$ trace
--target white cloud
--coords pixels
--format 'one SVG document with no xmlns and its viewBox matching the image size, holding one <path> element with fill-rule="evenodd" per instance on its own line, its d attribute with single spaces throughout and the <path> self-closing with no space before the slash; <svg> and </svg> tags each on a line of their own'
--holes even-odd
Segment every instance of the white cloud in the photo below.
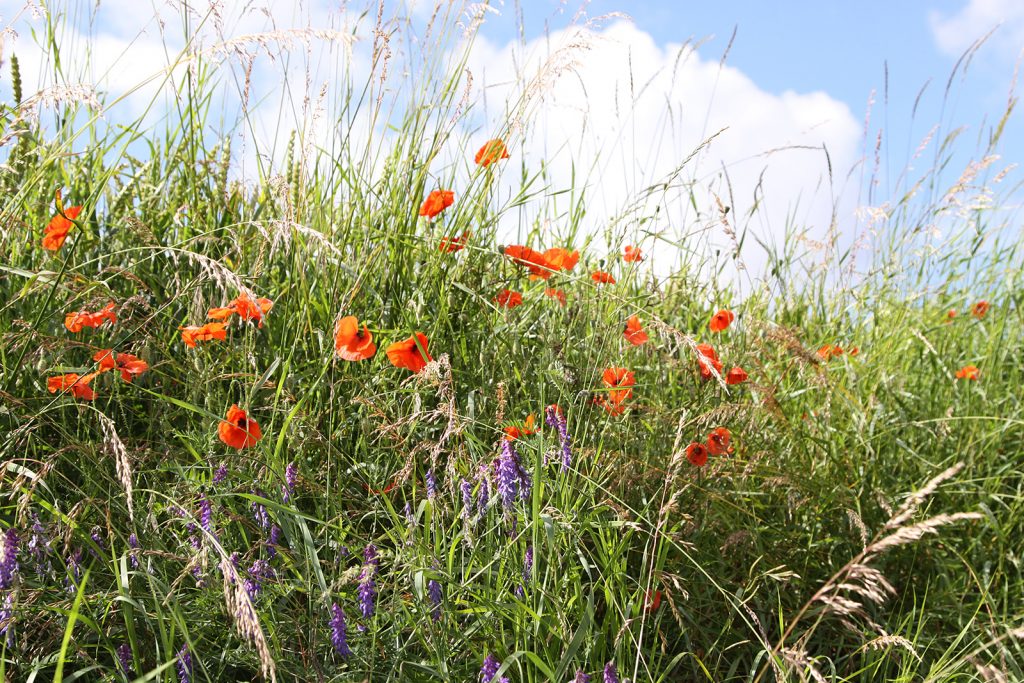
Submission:
<svg viewBox="0 0 1024 683">
<path fill-rule="evenodd" d="M 1019 53 L 1024 42 L 1024 3 L 1019 0 L 969 0 L 959 11 L 949 15 L 936 11 L 930 12 L 929 19 L 933 36 L 940 49 L 953 56 L 957 56 L 994 28 L 999 27 L 992 39 L 1008 57 L 1013 58 Z"/>
</svg>

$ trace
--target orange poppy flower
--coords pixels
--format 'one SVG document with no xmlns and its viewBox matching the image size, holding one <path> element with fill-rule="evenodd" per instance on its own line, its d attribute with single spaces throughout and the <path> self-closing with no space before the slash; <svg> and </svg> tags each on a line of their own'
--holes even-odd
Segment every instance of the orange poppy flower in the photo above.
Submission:
<svg viewBox="0 0 1024 683">
<path fill-rule="evenodd" d="M 178 327 L 182 334 L 182 339 L 186 346 L 190 348 L 195 348 L 197 342 L 216 340 L 222 341 L 226 340 L 226 332 L 225 325 L 221 323 L 207 323 L 201 326 L 192 326 Z"/>
<path fill-rule="evenodd" d="M 662 600 L 662 590 L 657 590 L 653 591 L 647 590 L 645 593 L 645 605 L 644 610 L 647 612 L 652 612 L 658 609 Z"/>
<path fill-rule="evenodd" d="M 718 456 L 732 453 L 733 449 L 730 447 L 731 435 L 730 431 L 724 427 L 718 427 L 709 433 L 707 443 L 707 448 L 711 455 Z"/>
<path fill-rule="evenodd" d="M 609 399 L 616 404 L 620 404 L 624 401 L 632 396 L 635 383 L 634 373 L 624 368 L 618 367 L 611 367 L 603 371 L 602 380 L 605 386 L 612 388 L 608 393 Z"/>
<path fill-rule="evenodd" d="M 829 345 L 827 344 L 818 349 L 817 355 L 823 360 L 827 361 L 833 358 L 840 356 L 844 353 L 842 348 L 836 345 Z"/>
<path fill-rule="evenodd" d="M 510 245 L 502 248 L 501 252 L 515 263 L 528 268 L 530 272 L 531 279 L 547 279 L 551 277 L 553 271 L 544 254 L 531 248 L 519 245 Z"/>
<path fill-rule="evenodd" d="M 45 229 L 42 245 L 45 249 L 52 251 L 56 251 L 63 245 L 70 230 L 74 225 L 71 219 L 75 219 L 81 214 L 82 206 L 73 206 L 64 209 L 64 215 L 58 214 L 53 216 Z"/>
<path fill-rule="evenodd" d="M 957 315 L 957 311 L 954 309 L 949 309 L 947 312 L 946 316 L 947 318 L 947 322 L 951 322 Z"/>
<path fill-rule="evenodd" d="M 134 377 L 143 374 L 149 367 L 146 362 L 131 354 L 125 353 L 116 353 L 111 349 L 99 350 L 92 359 L 99 362 L 100 372 L 117 369 L 120 373 L 122 378 L 125 382 L 131 383 Z"/>
<path fill-rule="evenodd" d="M 723 368 L 715 350 L 711 345 L 705 344 L 697 344 L 697 357 L 699 369 L 702 379 L 707 380 L 713 378 L 712 368 L 720 375 Z"/>
<path fill-rule="evenodd" d="M 623 260 L 626 262 L 639 262 L 643 260 L 643 256 L 640 248 L 632 245 L 628 245 L 624 247 Z"/>
<path fill-rule="evenodd" d="M 626 410 L 626 406 L 622 403 L 608 400 L 603 396 L 595 396 L 593 400 L 594 404 L 599 405 L 609 414 L 613 416 L 621 416 Z"/>
<path fill-rule="evenodd" d="M 256 444 L 262 437 L 259 425 L 255 420 L 248 417 L 246 411 L 233 404 L 228 410 L 225 420 L 221 421 L 218 426 L 218 435 L 221 441 L 230 447 L 238 449 L 248 448 Z"/>
<path fill-rule="evenodd" d="M 454 195 L 453 191 L 447 190 L 435 190 L 430 192 L 420 208 L 419 215 L 432 219 L 454 203 Z"/>
<path fill-rule="evenodd" d="M 117 317 L 114 311 L 115 307 L 115 303 L 110 301 L 102 310 L 90 313 L 85 311 L 74 312 L 66 314 L 64 322 L 64 327 L 73 333 L 79 333 L 84 327 L 95 328 L 100 327 L 103 323 L 108 321 L 112 324 L 117 322 Z"/>
<path fill-rule="evenodd" d="M 641 324 L 639 319 L 636 315 L 632 315 L 627 320 L 623 334 L 626 340 L 633 345 L 638 346 L 645 343 L 650 339 Z"/>
<path fill-rule="evenodd" d="M 442 238 L 439 244 L 439 251 L 443 253 L 454 253 L 463 249 L 471 236 L 471 232 L 466 232 L 458 237 L 446 237 Z"/>
<path fill-rule="evenodd" d="M 858 355 L 859 353 L 859 347 L 851 347 L 847 352 L 849 356 L 854 357 Z"/>
<path fill-rule="evenodd" d="M 225 320 L 236 314 L 246 321 L 254 319 L 258 321 L 258 327 L 263 327 L 263 317 L 273 306 L 273 302 L 265 297 L 258 298 L 254 301 L 247 295 L 243 293 L 224 307 L 217 307 L 209 309 L 207 318 L 215 320 Z"/>
<path fill-rule="evenodd" d="M 711 332 L 717 333 L 723 331 L 729 327 L 735 318 L 734 314 L 728 310 L 722 309 L 715 313 L 709 322 L 708 326 Z"/>
<path fill-rule="evenodd" d="M 686 456 L 690 463 L 695 466 L 700 467 L 704 466 L 707 462 L 708 458 L 708 448 L 702 443 L 693 442 L 686 447 Z"/>
<path fill-rule="evenodd" d="M 973 365 L 966 365 L 957 371 L 955 375 L 957 379 L 976 380 L 980 377 L 980 369 Z"/>
<path fill-rule="evenodd" d="M 748 375 L 741 367 L 733 367 L 726 373 L 725 380 L 727 385 L 736 385 L 747 381 Z"/>
<path fill-rule="evenodd" d="M 578 263 L 580 255 L 578 250 L 569 251 L 566 249 L 557 247 L 546 250 L 542 256 L 549 269 L 556 271 L 572 271 Z"/>
<path fill-rule="evenodd" d="M 535 427 L 535 416 L 531 413 L 527 417 L 522 426 L 515 425 L 507 426 L 503 430 L 507 440 L 515 440 L 530 435 L 534 434 L 538 431 Z"/>
<path fill-rule="evenodd" d="M 615 278 L 610 274 L 600 270 L 596 270 L 591 275 L 591 279 L 598 284 L 615 284 L 616 282 Z"/>
<path fill-rule="evenodd" d="M 432 359 L 428 352 L 428 339 L 426 335 L 417 331 L 413 336 L 405 340 L 393 343 L 387 347 L 386 352 L 389 360 L 395 367 L 404 368 L 416 373 L 423 369 Z"/>
<path fill-rule="evenodd" d="M 82 376 L 75 373 L 67 373 L 67 374 L 50 377 L 47 380 L 47 388 L 50 393 L 55 393 L 59 391 L 70 393 L 74 398 L 90 401 L 96 399 L 96 393 L 89 385 L 98 373 L 92 373 Z"/>
<path fill-rule="evenodd" d="M 359 361 L 367 359 L 373 356 L 377 349 L 373 341 L 372 335 L 364 324 L 361 331 L 356 316 L 347 316 L 340 319 L 336 326 L 334 338 L 335 344 L 335 354 L 345 361 Z"/>
<path fill-rule="evenodd" d="M 478 151 L 475 156 L 475 163 L 485 167 L 500 160 L 509 158 L 507 147 L 501 139 L 493 139 L 486 142 Z"/>
<path fill-rule="evenodd" d="M 492 300 L 500 306 L 510 309 L 520 305 L 524 302 L 520 293 L 506 289 L 504 289 Z"/>
<path fill-rule="evenodd" d="M 972 308 L 972 316 L 979 319 L 983 318 L 989 310 L 990 304 L 986 301 L 978 301 Z"/>
<path fill-rule="evenodd" d="M 560 289 L 552 288 L 545 288 L 544 293 L 547 297 L 556 299 L 559 301 L 560 305 L 564 307 L 566 304 L 566 296 L 564 291 Z"/>
</svg>

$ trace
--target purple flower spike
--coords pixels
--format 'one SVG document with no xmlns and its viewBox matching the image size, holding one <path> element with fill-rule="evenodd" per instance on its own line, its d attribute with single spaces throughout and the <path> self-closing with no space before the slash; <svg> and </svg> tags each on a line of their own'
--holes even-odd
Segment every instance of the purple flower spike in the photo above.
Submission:
<svg viewBox="0 0 1024 683">
<path fill-rule="evenodd" d="M 191 683 L 192 679 L 193 663 L 187 644 L 184 644 L 177 654 L 177 666 L 179 677 L 179 683 Z"/>
<path fill-rule="evenodd" d="M 213 483 L 222 483 L 227 477 L 229 472 L 226 463 L 221 463 L 215 473 L 213 477 Z"/>
<path fill-rule="evenodd" d="M 351 656 L 352 652 L 347 643 L 347 626 L 344 611 L 337 603 L 333 603 L 331 609 L 332 613 L 332 617 L 329 624 L 331 629 L 331 641 L 336 653 L 340 656 L 344 658 Z"/>
<path fill-rule="evenodd" d="M 254 516 L 255 521 L 263 528 L 266 529 L 270 527 L 271 523 L 269 515 L 265 506 L 256 501 L 253 501 L 250 506 Z M 253 494 L 262 498 L 266 498 L 265 493 L 259 489 L 254 489 Z"/>
<path fill-rule="evenodd" d="M 438 487 L 436 477 L 432 469 L 427 471 L 425 478 L 428 501 L 429 500 L 433 501 L 437 497 Z"/>
<path fill-rule="evenodd" d="M 432 605 L 432 618 L 435 622 L 440 620 L 441 616 L 441 605 L 443 598 L 443 591 L 440 583 L 433 579 L 429 579 L 427 586 L 428 596 Z"/>
<path fill-rule="evenodd" d="M 36 573 L 41 578 L 52 574 L 52 565 L 49 556 L 51 549 L 51 542 L 44 527 L 36 514 L 32 513 L 33 522 L 32 531 L 28 544 L 28 551 L 33 560 Z"/>
<path fill-rule="evenodd" d="M 501 453 L 498 459 L 496 468 L 497 486 L 503 507 L 507 510 L 512 508 L 516 499 L 519 495 L 519 470 L 518 455 L 512 442 L 508 440 L 502 440 Z"/>
<path fill-rule="evenodd" d="M 493 680 L 501 666 L 501 662 L 492 654 L 488 654 L 483 663 L 480 672 L 480 683 L 489 683 Z"/>
<path fill-rule="evenodd" d="M 572 459 L 572 453 L 571 438 L 567 430 L 567 421 L 564 415 L 555 404 L 546 408 L 545 415 L 545 421 L 547 425 L 556 429 L 559 436 L 560 449 L 562 454 L 562 471 L 568 470 L 571 465 Z"/>
<path fill-rule="evenodd" d="M 481 466 L 478 476 L 479 487 L 477 508 L 479 516 L 483 516 L 489 507 L 491 494 L 490 486 L 488 477 L 489 471 L 486 466 Z"/>
<path fill-rule="evenodd" d="M 604 668 L 604 683 L 619 683 L 619 678 L 616 666 L 613 661 L 609 661 Z"/>
<path fill-rule="evenodd" d="M 286 467 L 285 473 L 286 485 L 286 489 L 284 493 L 284 500 L 287 502 L 294 493 L 297 482 L 298 469 L 295 463 L 289 463 Z"/>
<path fill-rule="evenodd" d="M 8 589 L 13 583 L 19 568 L 17 557 L 19 546 L 19 540 L 17 532 L 14 528 L 9 528 L 4 535 L 2 543 L 0 543 L 0 589 Z"/>
<path fill-rule="evenodd" d="M 460 479 L 460 488 L 462 496 L 463 508 L 462 516 L 468 520 L 472 515 L 473 507 L 472 486 L 466 479 Z"/>
<path fill-rule="evenodd" d="M 364 551 L 364 557 L 365 563 L 361 573 L 357 592 L 359 597 L 360 605 L 360 611 L 363 617 L 369 619 L 375 614 L 376 584 L 374 579 L 379 565 L 379 559 L 376 547 L 372 544 L 368 544 Z M 361 624 L 359 630 L 365 630 L 365 625 Z"/>
<path fill-rule="evenodd" d="M 213 534 L 212 524 L 213 512 L 212 504 L 207 495 L 203 493 L 200 498 L 200 524 L 204 531 Z"/>
<path fill-rule="evenodd" d="M 266 580 L 271 579 L 275 576 L 275 572 L 266 560 L 257 559 L 248 570 L 249 577 L 244 582 L 244 586 L 251 600 L 255 600 L 263 589 L 263 584 Z"/>
<path fill-rule="evenodd" d="M 116 648 L 116 652 L 122 673 L 128 678 L 132 678 L 132 654 L 130 646 L 128 643 L 123 643 Z"/>
<path fill-rule="evenodd" d="M 591 679 L 591 675 L 587 674 L 582 670 L 577 670 L 573 683 L 590 683 Z"/>
</svg>

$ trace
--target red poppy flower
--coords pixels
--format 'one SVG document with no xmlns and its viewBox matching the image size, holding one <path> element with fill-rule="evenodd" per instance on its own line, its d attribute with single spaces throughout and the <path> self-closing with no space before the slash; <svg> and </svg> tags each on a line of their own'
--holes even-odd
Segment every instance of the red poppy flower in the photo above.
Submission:
<svg viewBox="0 0 1024 683">
<path fill-rule="evenodd" d="M 215 320 L 225 320 L 236 314 L 246 321 L 254 319 L 258 321 L 258 327 L 263 327 L 263 317 L 273 306 L 273 302 L 265 297 L 258 298 L 254 301 L 244 293 L 224 307 L 217 307 L 209 309 L 207 318 Z"/>
<path fill-rule="evenodd" d="M 446 237 L 442 238 L 439 244 L 439 251 L 443 253 L 454 253 L 463 249 L 471 236 L 471 232 L 466 232 L 458 237 Z"/>
<path fill-rule="evenodd" d="M 624 368 L 618 367 L 612 367 L 605 369 L 602 375 L 602 380 L 605 386 L 612 388 L 608 393 L 608 397 L 613 403 L 620 404 L 632 396 L 635 383 L 634 373 Z"/>
<path fill-rule="evenodd" d="M 717 374 L 721 374 L 723 366 L 719 359 L 715 350 L 711 345 L 705 344 L 697 344 L 697 357 L 699 369 L 702 379 L 707 380 L 713 378 L 712 367 Z"/>
<path fill-rule="evenodd" d="M 976 380 L 980 377 L 980 369 L 973 365 L 966 365 L 957 371 L 955 375 L 957 379 Z"/>
<path fill-rule="evenodd" d="M 734 314 L 728 310 L 722 309 L 715 313 L 709 322 L 708 326 L 711 332 L 717 333 L 723 331 L 729 327 L 735 318 Z"/>
<path fill-rule="evenodd" d="M 847 352 L 849 356 L 854 357 L 858 355 L 859 353 L 859 347 L 851 347 Z"/>
<path fill-rule="evenodd" d="M 972 316 L 979 319 L 983 318 L 986 314 L 989 309 L 990 305 L 987 301 L 978 301 L 972 308 Z"/>
<path fill-rule="evenodd" d="M 566 304 L 566 296 L 564 291 L 560 289 L 552 288 L 546 288 L 543 293 L 550 298 L 557 299 L 563 308 Z"/>
<path fill-rule="evenodd" d="M 108 321 L 112 324 L 117 322 L 117 317 L 114 311 L 115 307 L 115 303 L 110 301 L 102 310 L 90 313 L 85 311 L 74 312 L 66 314 L 64 322 L 64 326 L 73 333 L 79 333 L 84 327 L 95 328 L 99 327 Z"/>
<path fill-rule="evenodd" d="M 818 349 L 817 355 L 823 360 L 828 361 L 834 358 L 840 356 L 844 353 L 842 348 L 836 345 L 829 345 L 827 344 Z"/>
<path fill-rule="evenodd" d="M 947 322 L 951 322 L 957 315 L 957 311 L 954 309 L 949 309 L 947 312 L 946 316 L 947 318 Z"/>
<path fill-rule="evenodd" d="M 336 355 L 346 361 L 359 361 L 367 359 L 373 356 L 377 349 L 373 341 L 372 335 L 364 324 L 361 331 L 356 316 L 347 316 L 340 319 L 337 324 L 334 338 Z"/>
<path fill-rule="evenodd" d="M 733 449 L 730 447 L 731 435 L 730 431 L 724 427 L 718 427 L 709 433 L 707 443 L 707 448 L 710 454 L 714 456 L 719 456 L 731 453 Z"/>
<path fill-rule="evenodd" d="M 653 591 L 647 590 L 645 593 L 645 601 L 644 612 L 654 612 L 659 608 L 662 600 L 662 591 L 658 590 Z"/>
<path fill-rule="evenodd" d="M 64 209 L 64 215 L 58 214 L 52 217 L 45 230 L 42 246 L 46 249 L 52 251 L 56 251 L 63 245 L 70 230 L 74 225 L 71 219 L 75 219 L 81 214 L 82 206 L 73 206 Z"/>
<path fill-rule="evenodd" d="M 511 245 L 501 248 L 503 254 L 517 264 L 529 268 L 531 279 L 547 279 L 551 277 L 553 271 L 544 254 L 531 248 L 519 245 Z"/>
<path fill-rule="evenodd" d="M 197 342 L 215 340 L 224 341 L 226 338 L 226 330 L 224 324 L 220 323 L 208 323 L 201 326 L 192 326 L 178 327 L 182 334 L 182 339 L 188 348 L 195 348 Z"/>
<path fill-rule="evenodd" d="M 134 377 L 143 374 L 149 367 L 146 362 L 131 354 L 125 353 L 116 353 L 111 349 L 99 350 L 92 359 L 99 362 L 100 372 L 117 369 L 125 382 L 131 383 Z"/>
<path fill-rule="evenodd" d="M 686 447 L 686 456 L 690 463 L 695 466 L 700 467 L 704 466 L 707 462 L 708 458 L 708 448 L 702 443 L 693 442 Z"/>
<path fill-rule="evenodd" d="M 516 425 L 506 426 L 503 430 L 507 440 L 515 440 L 530 435 L 534 434 L 538 431 L 535 427 L 535 416 L 531 412 L 522 425 Z"/>
<path fill-rule="evenodd" d="M 427 197 L 420 208 L 419 215 L 432 219 L 454 203 L 454 195 L 453 191 L 447 190 L 433 190 Z"/>
<path fill-rule="evenodd" d="M 504 289 L 492 300 L 500 306 L 510 309 L 520 305 L 524 302 L 520 293 L 506 289 Z"/>
<path fill-rule="evenodd" d="M 502 139 L 493 139 L 486 142 L 478 151 L 475 156 L 475 163 L 485 167 L 500 160 L 509 158 L 508 150 Z"/>
<path fill-rule="evenodd" d="M 227 412 L 225 420 L 221 421 L 218 426 L 218 435 L 221 441 L 230 447 L 238 449 L 248 448 L 256 444 L 262 437 L 258 423 L 254 420 L 249 418 L 245 411 L 233 404 Z"/>
<path fill-rule="evenodd" d="M 643 256 L 640 248 L 632 245 L 628 245 L 624 247 L 623 260 L 626 262 L 639 262 L 643 260 Z"/>
<path fill-rule="evenodd" d="M 591 279 L 598 284 L 615 284 L 616 282 L 615 278 L 610 274 L 600 270 L 596 270 L 591 275 Z"/>
<path fill-rule="evenodd" d="M 74 398 L 90 401 L 96 399 L 96 393 L 89 385 L 98 373 L 92 373 L 82 376 L 75 373 L 67 373 L 67 374 L 50 377 L 47 380 L 47 388 L 50 393 L 55 393 L 59 391 L 70 393 Z"/>
<path fill-rule="evenodd" d="M 638 346 L 645 343 L 650 339 L 641 324 L 639 319 L 636 315 L 632 315 L 627 320 L 623 334 L 626 340 L 633 345 Z"/>
<path fill-rule="evenodd" d="M 542 256 L 549 269 L 556 271 L 572 271 L 578 263 L 580 255 L 578 250 L 569 251 L 566 249 L 557 247 L 546 250 Z"/>
<path fill-rule="evenodd" d="M 725 380 L 727 385 L 736 385 L 747 381 L 748 375 L 741 367 L 733 367 L 726 373 Z"/>
<path fill-rule="evenodd" d="M 389 360 L 395 367 L 404 368 L 416 373 L 423 369 L 432 359 L 428 352 L 428 339 L 426 335 L 417 331 L 413 336 L 405 340 L 393 343 L 387 347 L 386 352 Z"/>
</svg>

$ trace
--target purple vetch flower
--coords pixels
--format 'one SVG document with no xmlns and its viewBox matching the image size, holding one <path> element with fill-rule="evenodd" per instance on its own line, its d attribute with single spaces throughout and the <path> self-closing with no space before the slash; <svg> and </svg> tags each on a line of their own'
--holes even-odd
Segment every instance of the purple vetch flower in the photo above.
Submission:
<svg viewBox="0 0 1024 683">
<path fill-rule="evenodd" d="M 491 494 L 489 480 L 489 469 L 485 466 L 481 466 L 478 473 L 478 479 L 479 487 L 477 508 L 479 516 L 483 516 L 489 507 Z"/>
<path fill-rule="evenodd" d="M 472 516 L 473 508 L 472 485 L 464 478 L 460 480 L 460 488 L 462 496 L 463 508 L 462 515 L 465 519 L 469 519 Z"/>
<path fill-rule="evenodd" d="M 106 552 L 106 546 L 102 534 L 102 529 L 98 526 L 94 526 L 91 531 L 90 537 L 99 549 L 102 552 Z M 96 551 L 91 548 L 89 550 L 92 555 L 98 560 L 102 559 Z"/>
<path fill-rule="evenodd" d="M 265 506 L 257 501 L 253 501 L 250 506 L 256 523 L 263 528 L 266 529 L 270 527 L 271 523 L 269 515 Z M 265 493 L 260 489 L 255 489 L 252 494 L 261 498 L 266 498 Z"/>
<path fill-rule="evenodd" d="M 435 622 L 440 620 L 441 616 L 441 606 L 443 599 L 443 591 L 440 583 L 434 579 L 429 579 L 427 586 L 427 593 L 432 606 L 432 618 Z"/>
<path fill-rule="evenodd" d="M 347 557 L 350 555 L 350 551 L 347 545 L 342 545 L 339 549 L 339 555 L 342 557 Z"/>
<path fill-rule="evenodd" d="M 522 466 L 514 441 L 506 439 L 502 441 L 501 452 L 496 465 L 498 485 L 498 490 L 502 500 L 503 507 L 507 510 L 512 508 L 517 497 L 525 500 L 529 497 L 532 487 L 531 479 Z"/>
<path fill-rule="evenodd" d="M 287 502 L 294 493 L 297 482 L 298 469 L 296 464 L 294 462 L 288 464 L 286 467 L 285 474 L 286 486 L 283 492 L 283 499 Z"/>
<path fill-rule="evenodd" d="M 33 560 L 36 573 L 40 578 L 52 574 L 52 567 L 49 556 L 51 551 L 51 542 L 44 527 L 36 514 L 33 511 L 32 516 L 33 520 L 32 531 L 28 544 L 28 551 Z"/>
<path fill-rule="evenodd" d="M 227 477 L 229 473 L 226 463 L 221 463 L 215 472 L 212 480 L 215 484 L 223 482 Z"/>
<path fill-rule="evenodd" d="M 428 500 L 433 501 L 436 497 L 438 487 L 436 477 L 432 469 L 429 469 L 425 476 L 426 487 Z"/>
<path fill-rule="evenodd" d="M 248 572 L 249 577 L 244 580 L 244 586 L 250 598 L 254 600 L 263 591 L 263 582 L 274 577 L 275 573 L 273 569 L 266 560 L 259 559 L 254 561 Z"/>
<path fill-rule="evenodd" d="M 533 545 L 528 546 L 524 554 L 523 582 L 515 591 L 516 596 L 522 598 L 525 592 L 525 587 L 531 583 L 532 569 L 533 568 L 534 554 Z"/>
<path fill-rule="evenodd" d="M 361 572 L 357 591 L 360 603 L 360 611 L 363 617 L 369 619 L 375 614 L 375 600 L 377 596 L 375 578 L 379 565 L 379 559 L 376 547 L 372 544 L 368 544 L 364 551 L 364 557 L 365 563 Z M 359 624 L 359 630 L 364 631 L 367 627 L 363 624 Z"/>
<path fill-rule="evenodd" d="M 577 670 L 573 683 L 590 683 L 591 679 L 591 676 L 582 670 Z"/>
<path fill-rule="evenodd" d="M 340 656 L 346 658 L 351 656 L 352 652 L 347 643 L 347 626 L 344 611 L 337 603 L 333 603 L 331 609 L 332 617 L 329 623 L 331 631 L 331 641 L 336 653 Z"/>
<path fill-rule="evenodd" d="M 132 568 L 137 569 L 139 568 L 138 551 L 140 547 L 137 536 L 133 531 L 128 538 L 128 544 L 130 549 L 129 556 L 129 561 Z"/>
<path fill-rule="evenodd" d="M 19 540 L 17 532 L 14 528 L 9 528 L 5 533 L 0 548 L 0 589 L 4 590 L 10 588 L 14 581 L 19 569 L 17 558 L 19 547 Z"/>
<path fill-rule="evenodd" d="M 191 655 L 187 643 L 177 652 L 177 667 L 179 679 L 179 683 L 191 683 L 192 679 L 193 664 Z"/>
<path fill-rule="evenodd" d="M 204 531 L 213 534 L 212 523 L 213 511 L 212 504 L 205 492 L 200 497 L 199 505 L 200 509 L 200 524 Z"/>
<path fill-rule="evenodd" d="M 267 553 L 270 558 L 276 557 L 277 552 L 277 548 L 280 544 L 282 529 L 276 525 L 272 525 L 267 542 Z"/>
<path fill-rule="evenodd" d="M 81 567 L 82 551 L 80 547 L 75 547 L 67 558 L 66 565 L 69 576 L 65 580 L 65 589 L 70 593 L 74 593 L 78 582 L 81 576 Z"/>
<path fill-rule="evenodd" d="M 2 605 L 0 608 L 0 636 L 5 636 L 8 646 L 12 644 L 13 640 L 13 633 L 11 629 L 13 622 L 14 613 L 13 609 L 14 605 L 14 592 L 9 590 L 4 597 Z"/>
<path fill-rule="evenodd" d="M 551 405 L 546 408 L 545 413 L 545 421 L 547 425 L 555 428 L 558 432 L 560 448 L 562 455 L 562 471 L 568 470 L 571 465 L 572 459 L 572 451 L 571 438 L 567 430 L 567 421 L 564 415 L 557 405 Z"/>
<path fill-rule="evenodd" d="M 127 643 L 122 643 L 116 650 L 118 660 L 122 673 L 128 678 L 132 678 L 132 653 L 130 645 Z"/>
<path fill-rule="evenodd" d="M 501 666 L 501 662 L 492 654 L 488 654 L 484 661 L 480 671 L 480 683 L 490 683 L 495 680 L 497 673 Z M 509 677 L 502 677 L 499 683 L 509 683 Z"/>
<path fill-rule="evenodd" d="M 378 567 L 380 562 L 377 549 L 372 543 L 367 545 L 364 551 L 364 559 L 366 564 L 372 565 L 376 569 Z"/>
<path fill-rule="evenodd" d="M 608 661 L 604 669 L 603 679 L 604 683 L 619 683 L 619 678 L 616 666 L 613 661 Z"/>
</svg>

